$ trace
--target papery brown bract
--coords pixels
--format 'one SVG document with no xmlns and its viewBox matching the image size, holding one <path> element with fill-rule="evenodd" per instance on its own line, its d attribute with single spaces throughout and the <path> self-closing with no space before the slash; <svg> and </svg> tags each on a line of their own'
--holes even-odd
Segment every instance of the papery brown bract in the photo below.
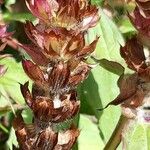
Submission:
<svg viewBox="0 0 150 150">
<path fill-rule="evenodd" d="M 118 81 L 118 85 L 120 90 L 120 94 L 111 102 L 105 107 L 108 107 L 110 105 L 117 105 L 121 104 L 124 107 L 126 107 L 134 109 L 141 106 L 143 103 L 143 101 L 145 93 L 143 89 L 141 87 L 138 75 L 136 74 L 132 74 L 134 75 L 127 75 L 129 76 L 122 75 L 120 79 Z"/>
<path fill-rule="evenodd" d="M 136 0 L 136 2 L 139 8 L 139 10 L 142 16 L 146 18 L 150 18 L 150 1 L 148 0 Z"/>
<path fill-rule="evenodd" d="M 150 26 L 149 28 L 150 22 L 150 18 L 146 18 L 142 16 L 138 7 L 136 7 L 133 13 L 132 13 L 128 15 L 131 21 L 137 30 L 142 34 L 148 37 L 150 36 Z"/>
<path fill-rule="evenodd" d="M 131 21 L 134 26 L 138 31 L 138 35 L 137 35 L 139 40 L 146 46 L 150 47 L 150 27 L 149 29 L 150 21 L 150 9 L 149 5 L 150 1 L 149 0 L 145 1 L 140 0 L 136 0 L 136 5 L 137 3 L 135 10 L 134 8 L 134 12 L 128 15 Z"/>
<path fill-rule="evenodd" d="M 84 35 L 85 34 L 81 33 L 75 36 L 76 35 L 73 35 L 68 31 L 66 29 L 60 28 L 50 30 L 49 33 L 45 32 L 44 33 L 40 31 L 35 27 L 34 27 L 32 23 L 28 22 L 25 27 L 27 35 L 32 41 L 34 43 L 38 46 L 37 47 L 32 45 L 33 46 L 28 45 L 30 46 L 24 45 L 22 46 L 26 51 L 32 58 L 35 63 L 37 59 L 38 61 L 39 59 L 39 64 L 42 64 L 42 59 L 44 60 L 43 64 L 46 64 L 47 61 L 58 61 L 60 60 L 67 61 L 70 59 L 75 59 L 73 58 L 79 59 L 87 56 L 94 51 L 99 38 L 98 36 L 90 45 L 86 46 L 85 47 L 85 42 Z M 38 52 L 37 50 L 34 49 L 38 49 Z M 36 52 L 36 50 L 37 51 L 37 55 Z M 45 60 L 44 58 L 45 56 Z"/>
<path fill-rule="evenodd" d="M 121 47 L 120 51 L 121 55 L 125 60 L 129 68 L 137 72 L 139 72 L 146 68 L 147 68 L 147 66 L 145 60 L 146 60 L 143 49 L 143 46 L 137 38 L 135 38 L 137 37 L 133 38 L 127 41 L 125 46 L 123 47 Z"/>
<path fill-rule="evenodd" d="M 28 105 L 32 110 L 37 121 L 43 122 L 49 124 L 49 122 L 54 123 L 63 122 L 67 120 L 72 118 L 73 117 L 77 114 L 79 110 L 79 106 L 80 104 L 78 100 L 76 100 L 76 97 L 72 97 L 72 92 L 67 94 L 62 97 L 61 96 L 59 97 L 58 98 L 60 104 L 59 105 L 61 106 L 55 106 L 55 98 L 53 102 L 53 100 L 47 97 L 37 96 L 38 97 L 33 97 L 30 92 L 27 86 L 28 86 L 28 83 L 21 85 L 21 90 L 24 97 Z"/>
<path fill-rule="evenodd" d="M 46 85 L 46 83 L 43 72 L 42 71 L 39 67 L 39 66 L 35 64 L 29 60 L 23 60 L 22 62 L 23 68 L 26 74 L 37 84 L 43 86 L 41 85 Z"/>
</svg>

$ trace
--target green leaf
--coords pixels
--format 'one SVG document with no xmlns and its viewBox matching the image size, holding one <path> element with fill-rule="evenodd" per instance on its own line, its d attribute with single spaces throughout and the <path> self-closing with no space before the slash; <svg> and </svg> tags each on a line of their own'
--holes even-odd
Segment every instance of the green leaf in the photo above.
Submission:
<svg viewBox="0 0 150 150">
<path fill-rule="evenodd" d="M 16 138 L 15 131 L 12 127 L 11 129 L 8 141 L 7 140 L 7 145 L 9 149 L 9 150 L 13 150 L 13 145 L 17 147 L 18 145 L 17 139 Z"/>
<path fill-rule="evenodd" d="M 6 21 L 15 21 L 26 22 L 26 20 L 34 21 L 35 19 L 35 17 L 30 13 L 12 13 L 8 12 L 4 14 L 3 15 L 3 19 Z"/>
<path fill-rule="evenodd" d="M 9 57 L 2 60 L 1 59 L 1 64 L 4 64 L 8 69 L 4 76 L 1 78 L 0 79 L 0 92 L 2 93 L 1 98 L 1 107 L 4 106 L 9 105 L 11 104 L 10 100 L 12 99 L 13 100 L 17 103 L 22 104 L 24 104 L 24 100 L 20 91 L 20 87 L 19 83 L 23 83 L 22 84 L 29 80 L 29 79 L 24 72 L 22 68 L 22 67 L 21 63 L 16 62 L 14 58 Z"/>
<path fill-rule="evenodd" d="M 123 33 L 135 33 L 136 31 L 136 30 L 132 24 L 129 19 L 125 18 L 126 19 L 123 19 L 119 22 L 120 26 L 120 31 Z"/>
<path fill-rule="evenodd" d="M 15 4 L 16 0 L 6 0 L 6 5 L 10 5 Z"/>
<path fill-rule="evenodd" d="M 99 6 L 103 5 L 104 1 L 105 0 L 91 0 L 91 3 L 94 5 L 98 5 Z"/>
<path fill-rule="evenodd" d="M 83 115 L 80 115 L 79 126 L 80 131 L 81 129 L 80 135 L 78 139 L 78 150 L 99 150 L 103 149 L 104 145 L 104 144 L 100 137 L 99 138 L 99 133 L 98 128 L 90 119 Z"/>
<path fill-rule="evenodd" d="M 120 49 L 120 45 L 124 46 L 124 40 L 120 32 L 117 27 L 112 20 L 111 21 L 101 9 L 100 13 L 100 17 L 101 15 L 100 21 L 97 26 L 89 30 L 87 37 L 87 41 L 90 42 L 94 40 L 96 35 L 100 36 L 100 38 L 98 42 L 97 47 L 94 53 L 93 54 L 94 57 L 98 59 L 106 58 L 106 59 L 115 61 L 121 59 L 119 49 Z"/>
<path fill-rule="evenodd" d="M 142 123 L 135 122 L 126 133 L 125 135 L 126 147 L 127 145 L 126 149 L 129 150 L 150 150 L 150 129 L 149 125 L 145 124 L 140 124 Z"/>
<path fill-rule="evenodd" d="M 118 121 L 120 114 L 120 108 L 111 106 L 104 111 L 98 111 L 97 108 L 103 108 L 117 96 L 119 92 L 119 90 L 117 86 L 118 75 L 114 74 L 111 73 L 102 67 L 98 66 L 92 70 L 92 72 L 89 77 L 84 83 L 80 85 L 79 89 L 81 104 L 81 112 L 84 113 L 90 114 L 90 112 L 95 115 L 98 120 L 98 124 L 100 132 L 100 136 L 103 141 L 107 142 L 111 135 Z M 119 48 L 120 50 L 120 44 L 124 46 L 124 40 L 119 30 L 113 22 L 106 16 L 102 10 L 100 12 L 101 16 L 100 23 L 94 28 L 92 30 L 91 28 L 87 37 L 87 40 L 89 43 L 95 39 L 96 35 L 100 35 L 100 40 L 99 40 L 97 45 L 96 50 L 93 54 L 93 57 L 99 60 L 104 58 L 109 60 L 118 62 L 121 64 L 125 64 L 124 60 L 121 58 Z"/>
<path fill-rule="evenodd" d="M 122 65 L 116 62 L 107 60 L 108 59 L 101 59 L 100 61 L 99 59 L 100 66 L 109 71 L 115 74 L 120 76 L 121 75 L 123 74 L 125 69 L 124 68 Z"/>
</svg>

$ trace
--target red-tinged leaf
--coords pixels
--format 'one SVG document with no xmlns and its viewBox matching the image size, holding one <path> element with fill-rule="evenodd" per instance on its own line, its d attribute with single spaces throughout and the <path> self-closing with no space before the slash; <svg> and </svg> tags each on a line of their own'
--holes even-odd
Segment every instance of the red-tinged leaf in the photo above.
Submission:
<svg viewBox="0 0 150 150">
<path fill-rule="evenodd" d="M 23 60 L 22 62 L 23 68 L 26 74 L 36 83 L 42 86 L 45 82 L 45 79 L 42 71 L 39 67 L 29 60 Z"/>
<path fill-rule="evenodd" d="M 125 46 L 123 47 L 121 47 L 120 51 L 121 55 L 125 60 L 129 68 L 138 72 L 140 72 L 143 68 L 144 70 L 147 66 L 145 62 L 145 57 L 143 49 L 143 45 L 136 39 L 138 38 L 133 38 L 127 41 Z"/>
</svg>

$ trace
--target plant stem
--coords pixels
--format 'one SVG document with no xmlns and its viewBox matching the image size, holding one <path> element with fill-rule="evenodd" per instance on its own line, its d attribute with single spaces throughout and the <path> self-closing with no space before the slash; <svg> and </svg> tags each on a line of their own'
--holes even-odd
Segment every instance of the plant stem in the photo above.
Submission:
<svg viewBox="0 0 150 150">
<path fill-rule="evenodd" d="M 109 140 L 104 148 L 104 150 L 116 150 L 116 149 L 119 145 L 121 142 L 122 136 L 122 132 L 129 120 L 126 116 L 122 115 L 121 115 L 117 125 L 116 126 L 115 130 L 114 131 Z"/>
<path fill-rule="evenodd" d="M 9 134 L 9 132 L 7 128 L 0 123 L 0 129 L 6 133 L 7 134 Z"/>
</svg>

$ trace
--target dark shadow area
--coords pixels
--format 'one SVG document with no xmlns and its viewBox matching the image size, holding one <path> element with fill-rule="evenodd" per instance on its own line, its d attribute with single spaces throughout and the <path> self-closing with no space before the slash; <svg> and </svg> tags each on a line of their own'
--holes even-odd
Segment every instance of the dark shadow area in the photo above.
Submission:
<svg viewBox="0 0 150 150">
<path fill-rule="evenodd" d="M 99 111 L 96 109 L 100 108 L 104 108 L 103 107 L 99 93 L 98 86 L 96 82 L 92 73 L 90 73 L 89 76 L 86 81 L 85 81 L 81 84 L 80 85 L 78 88 L 78 96 L 81 102 L 81 104 L 80 113 L 88 115 L 93 115 L 98 119 L 96 120 L 100 120 L 101 114 L 102 116 L 103 111 Z M 102 134 L 100 127 L 99 129 L 101 138 L 104 140 L 104 137 L 103 132 Z"/>
</svg>

